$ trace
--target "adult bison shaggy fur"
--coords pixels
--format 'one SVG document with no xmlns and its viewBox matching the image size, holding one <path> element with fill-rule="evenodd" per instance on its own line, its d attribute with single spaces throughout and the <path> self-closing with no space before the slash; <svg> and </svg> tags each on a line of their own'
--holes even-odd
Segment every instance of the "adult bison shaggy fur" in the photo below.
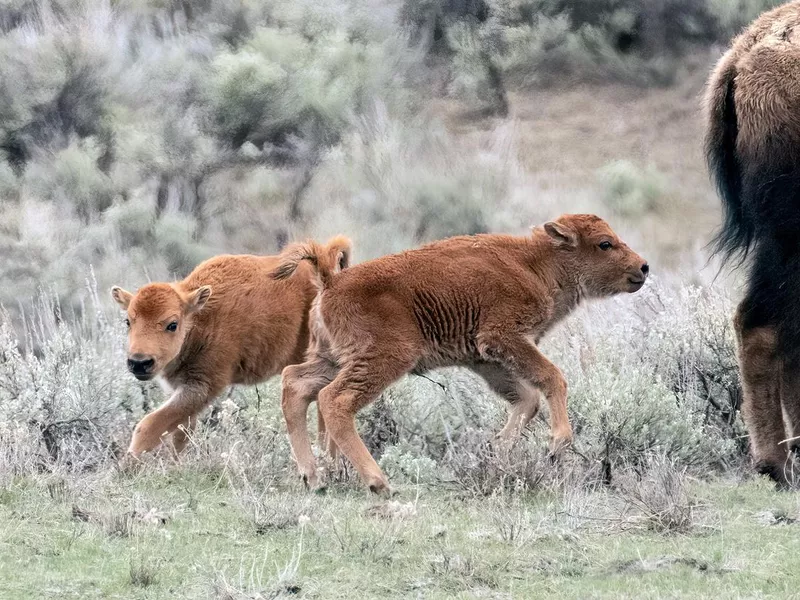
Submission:
<svg viewBox="0 0 800 600">
<path fill-rule="evenodd" d="M 724 223 L 716 239 L 716 251 L 747 268 L 747 288 L 734 319 L 738 345 L 739 362 L 744 393 L 742 411 L 750 435 L 751 449 L 758 469 L 784 486 L 796 479 L 797 469 L 790 454 L 800 435 L 800 232 L 800 2 L 792 2 L 763 14 L 732 42 L 731 47 L 719 61 L 708 83 L 705 102 L 707 111 L 705 148 L 711 173 L 716 182 L 724 209 Z"/>
<path fill-rule="evenodd" d="M 289 247 L 275 274 L 278 279 L 288 279 L 306 260 L 315 265 L 321 290 L 312 310 L 312 342 L 305 363 L 284 368 L 282 405 L 294 455 L 303 478 L 311 488 L 319 484 L 306 424 L 307 407 L 316 399 L 328 432 L 323 442 L 331 454 L 339 450 L 354 464 L 366 486 L 377 493 L 388 493 L 388 481 L 356 432 L 354 418 L 358 410 L 373 401 L 386 387 L 405 374 L 453 365 L 466 366 L 483 377 L 492 389 L 512 404 L 501 438 L 514 439 L 539 411 L 539 392 L 543 392 L 549 405 L 552 453 L 557 453 L 573 440 L 567 412 L 567 384 L 560 370 L 537 349 L 539 338 L 584 300 L 640 290 L 650 270 L 644 260 L 617 237 L 605 221 L 593 215 L 567 215 L 534 229 L 531 236 L 481 235 L 450 238 L 417 249 L 363 263 L 337 273 L 327 251 L 313 242 Z"/>
<path fill-rule="evenodd" d="M 133 294 L 118 287 L 112 288 L 112 297 L 126 312 L 129 334 L 128 370 L 141 381 L 158 377 L 171 396 L 161 407 L 145 416 L 135 428 L 128 452 L 134 456 L 157 447 L 164 436 L 171 434 L 175 450 L 180 451 L 187 443 L 187 431 L 194 427 L 197 414 L 230 384 L 254 384 L 279 373 L 288 365 L 302 361 L 309 339 L 309 310 L 317 291 L 315 271 L 308 264 L 291 280 L 277 281 L 270 275 L 279 263 L 278 256 L 222 255 L 203 262 L 182 281 L 175 283 L 149 283 Z M 330 258 L 332 271 L 347 267 L 351 248 L 349 239 L 338 237 L 318 249 L 321 254 Z"/>
</svg>

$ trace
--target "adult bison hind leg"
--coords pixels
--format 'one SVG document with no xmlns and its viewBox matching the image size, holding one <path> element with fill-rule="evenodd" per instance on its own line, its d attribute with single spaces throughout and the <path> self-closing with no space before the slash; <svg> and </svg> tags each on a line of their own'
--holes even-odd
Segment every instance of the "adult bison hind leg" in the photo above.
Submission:
<svg viewBox="0 0 800 600">
<path fill-rule="evenodd" d="M 787 433 L 784 421 L 782 391 L 784 378 L 783 359 L 779 351 L 777 326 L 764 324 L 753 318 L 756 311 L 750 299 L 745 299 L 738 307 L 734 320 L 737 342 L 738 357 L 743 391 L 742 414 L 750 436 L 751 450 L 757 471 L 767 475 L 776 482 L 779 487 L 789 487 L 796 481 L 798 470 L 788 450 Z M 797 380 L 797 374 L 793 374 L 793 380 Z"/>
<path fill-rule="evenodd" d="M 781 373 L 781 399 L 784 419 L 786 426 L 786 433 L 784 444 L 789 455 L 786 466 L 791 468 L 784 469 L 784 480 L 794 488 L 800 487 L 800 465 L 798 461 L 800 457 L 800 356 L 794 355 L 783 357 Z"/>
</svg>

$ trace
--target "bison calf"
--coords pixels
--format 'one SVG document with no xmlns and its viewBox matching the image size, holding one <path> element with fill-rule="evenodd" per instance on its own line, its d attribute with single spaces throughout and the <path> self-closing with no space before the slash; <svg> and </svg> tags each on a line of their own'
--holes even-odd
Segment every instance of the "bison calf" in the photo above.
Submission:
<svg viewBox="0 0 800 600">
<path fill-rule="evenodd" d="M 309 339 L 308 314 L 317 290 L 315 273 L 310 265 L 289 281 L 278 281 L 269 275 L 279 263 L 278 256 L 222 255 L 203 262 L 184 280 L 176 283 L 153 283 L 145 285 L 134 294 L 117 287 L 112 288 L 112 297 L 127 313 L 129 348 L 127 367 L 136 378 L 143 381 L 158 377 L 171 396 L 164 405 L 144 417 L 136 427 L 128 451 L 134 456 L 157 447 L 164 435 L 172 433 L 175 450 L 179 452 L 188 440 L 185 430 L 194 428 L 197 415 L 229 384 L 254 384 L 279 373 L 287 365 L 302 361 Z M 325 247 L 314 246 L 329 260 L 328 269 L 344 269 L 349 261 L 350 241 L 337 236 Z"/>
<path fill-rule="evenodd" d="M 354 417 L 357 411 L 374 400 L 387 386 L 405 374 L 454 365 L 466 366 L 483 377 L 491 388 L 511 404 L 509 419 L 499 435 L 507 439 L 515 438 L 539 410 L 539 391 L 543 392 L 550 407 L 551 449 L 554 454 L 571 442 L 572 432 L 566 405 L 567 384 L 559 369 L 536 348 L 541 337 L 583 300 L 639 290 L 648 276 L 648 264 L 616 236 L 605 221 L 593 215 L 566 215 L 533 230 L 532 236 L 483 235 L 456 237 L 354 266 L 338 274 L 326 251 L 313 242 L 288 247 L 274 277 L 288 278 L 305 259 L 315 264 L 321 291 L 311 311 L 312 341 L 306 362 L 283 369 L 282 405 L 293 450 L 303 479 L 312 487 L 317 485 L 317 473 L 306 426 L 307 406 L 316 399 L 326 425 L 330 452 L 340 449 L 355 466 L 366 485 L 375 492 L 388 492 L 388 482 L 356 432 Z"/>
</svg>

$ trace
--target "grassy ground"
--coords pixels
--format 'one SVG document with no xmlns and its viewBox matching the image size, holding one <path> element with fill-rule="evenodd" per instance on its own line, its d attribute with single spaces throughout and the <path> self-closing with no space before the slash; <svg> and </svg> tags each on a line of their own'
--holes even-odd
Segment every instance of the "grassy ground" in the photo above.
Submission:
<svg viewBox="0 0 800 600">
<path fill-rule="evenodd" d="M 467 597 L 651 598 L 796 597 L 796 574 L 800 568 L 800 544 L 797 496 L 777 493 L 761 480 L 691 482 L 683 509 L 688 520 L 668 523 L 616 489 L 557 491 L 477 498 L 458 491 L 405 486 L 391 502 L 379 502 L 352 486 L 335 488 L 322 498 L 291 486 L 255 492 L 239 488 L 223 473 L 172 468 L 133 477 L 116 474 L 78 480 L 21 479 L 0 491 L 0 594 L 4 598 L 233 598 L 293 596 L 315 598 L 414 597 L 438 598 Z"/>
</svg>

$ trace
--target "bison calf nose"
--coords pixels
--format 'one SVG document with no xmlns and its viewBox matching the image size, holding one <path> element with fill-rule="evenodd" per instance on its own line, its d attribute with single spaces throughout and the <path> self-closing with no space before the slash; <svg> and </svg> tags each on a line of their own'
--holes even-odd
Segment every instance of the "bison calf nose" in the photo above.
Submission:
<svg viewBox="0 0 800 600">
<path fill-rule="evenodd" d="M 134 354 L 130 356 L 127 361 L 129 371 L 135 375 L 146 375 L 150 373 L 155 363 L 154 359 L 143 355 Z"/>
<path fill-rule="evenodd" d="M 649 272 L 649 265 L 646 263 L 641 266 L 641 270 L 643 274 L 643 275 L 647 276 Z"/>
</svg>

